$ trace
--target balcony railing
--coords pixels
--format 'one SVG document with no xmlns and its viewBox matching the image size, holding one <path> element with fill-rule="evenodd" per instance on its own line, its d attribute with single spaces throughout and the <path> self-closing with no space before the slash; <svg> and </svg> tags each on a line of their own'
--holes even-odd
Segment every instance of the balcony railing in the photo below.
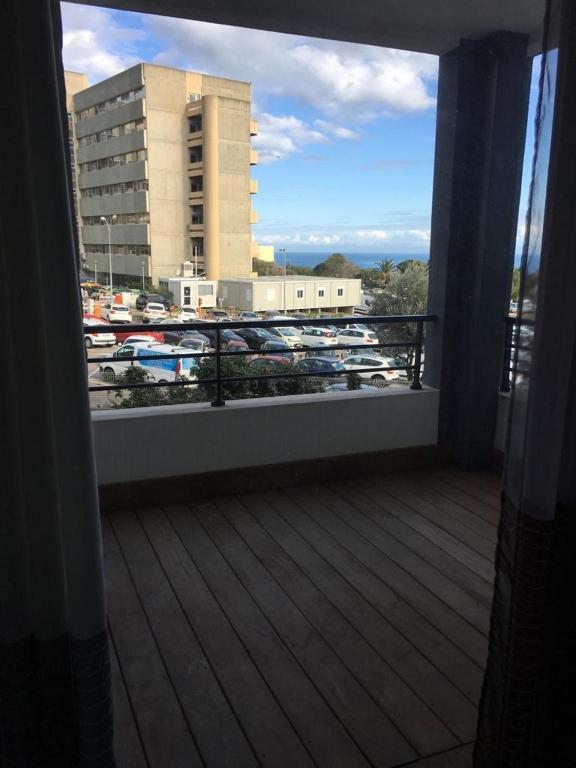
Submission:
<svg viewBox="0 0 576 768">
<path fill-rule="evenodd" d="M 186 351 L 186 347 L 182 347 L 182 354 L 176 355 L 180 359 L 214 359 L 214 375 L 209 378 L 177 378 L 173 381 L 157 381 L 117 382 L 105 381 L 101 384 L 89 386 L 90 392 L 107 392 L 170 387 L 188 387 L 209 386 L 213 393 L 212 406 L 221 407 L 226 404 L 223 392 L 225 386 L 242 382 L 276 381 L 293 379 L 332 380 L 336 382 L 356 372 L 349 369 L 343 370 L 336 369 L 307 371 L 298 370 L 296 366 L 290 366 L 290 370 L 259 371 L 253 375 L 229 376 L 222 369 L 224 360 L 228 358 L 278 356 L 279 349 L 255 349 L 229 350 L 223 348 L 222 332 L 226 330 L 255 328 L 259 329 L 289 327 L 320 327 L 333 326 L 340 328 L 358 322 L 356 316 L 343 318 L 299 319 L 295 318 L 245 321 L 240 320 L 180 323 L 174 326 L 179 331 L 215 331 L 215 341 L 213 351 Z M 400 349 L 408 353 L 405 364 L 401 364 L 394 358 L 389 366 L 363 367 L 357 371 L 363 375 L 369 373 L 382 374 L 395 371 L 404 372 L 412 390 L 421 390 L 422 354 L 425 324 L 436 320 L 436 316 L 424 314 L 370 317 L 368 323 L 379 330 L 408 325 L 413 326 L 414 331 L 409 338 L 392 338 L 371 343 L 337 343 L 328 347 L 317 348 L 312 339 L 306 348 L 295 352 L 315 357 L 321 356 L 332 360 L 332 353 L 346 351 L 350 353 L 370 352 L 372 356 L 381 356 L 386 349 L 397 359 Z M 152 353 L 122 357 L 122 362 L 174 360 L 174 353 L 161 355 Z M 167 332 L 171 325 L 150 323 L 128 326 L 131 333 Z M 108 326 L 91 326 L 90 334 L 110 333 L 112 329 Z M 90 357 L 90 363 L 109 364 L 111 357 Z M 284 353 L 294 351 L 287 348 Z"/>
<path fill-rule="evenodd" d="M 528 375 L 525 356 L 531 352 L 532 346 L 530 341 L 533 331 L 533 321 L 522 319 L 509 315 L 505 320 L 505 339 L 500 392 L 511 392 L 512 378 L 516 375 Z"/>
</svg>

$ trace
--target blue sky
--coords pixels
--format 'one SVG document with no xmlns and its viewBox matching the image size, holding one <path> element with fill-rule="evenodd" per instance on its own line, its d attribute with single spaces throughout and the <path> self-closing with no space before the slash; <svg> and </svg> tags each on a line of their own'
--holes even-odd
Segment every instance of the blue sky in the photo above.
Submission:
<svg viewBox="0 0 576 768">
<path fill-rule="evenodd" d="M 63 3 L 64 64 L 67 69 L 85 72 L 93 84 L 140 61 L 148 61 L 252 82 L 254 114 L 261 131 L 254 141 L 262 162 L 252 170 L 260 184 L 254 203 L 260 222 L 252 228 L 257 241 L 296 251 L 326 251 L 394 253 L 428 253 L 434 152 L 437 58 L 428 55 L 151 16 Z"/>
</svg>

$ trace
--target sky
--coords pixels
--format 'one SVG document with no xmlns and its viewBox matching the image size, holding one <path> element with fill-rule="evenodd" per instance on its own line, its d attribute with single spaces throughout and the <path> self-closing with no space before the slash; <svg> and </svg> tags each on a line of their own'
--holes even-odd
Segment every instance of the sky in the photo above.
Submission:
<svg viewBox="0 0 576 768">
<path fill-rule="evenodd" d="M 259 192 L 252 203 L 260 218 L 252 230 L 257 242 L 296 251 L 341 251 L 346 253 L 425 254 L 429 249 L 434 151 L 438 60 L 436 56 L 354 44 L 62 3 L 64 35 L 63 57 L 65 69 L 87 73 L 91 85 L 137 63 L 143 61 L 252 82 L 252 111 L 259 124 L 259 135 L 252 140 L 259 153 L 259 165 L 252 168 L 252 176 L 259 181 Z"/>
</svg>

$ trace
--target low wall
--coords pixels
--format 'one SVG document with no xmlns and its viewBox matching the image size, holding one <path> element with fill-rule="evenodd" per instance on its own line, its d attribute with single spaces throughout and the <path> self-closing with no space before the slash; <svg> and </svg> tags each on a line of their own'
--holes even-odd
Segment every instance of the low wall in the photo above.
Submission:
<svg viewBox="0 0 576 768">
<path fill-rule="evenodd" d="M 222 408 L 213 408 L 208 403 L 93 412 L 92 417 L 98 481 L 103 486 L 173 477 L 199 475 L 233 469 L 261 467 L 313 459 L 366 454 L 391 450 L 435 445 L 437 441 L 438 391 L 426 388 L 421 391 L 391 388 L 380 392 L 349 392 L 269 398 L 231 402 Z"/>
</svg>

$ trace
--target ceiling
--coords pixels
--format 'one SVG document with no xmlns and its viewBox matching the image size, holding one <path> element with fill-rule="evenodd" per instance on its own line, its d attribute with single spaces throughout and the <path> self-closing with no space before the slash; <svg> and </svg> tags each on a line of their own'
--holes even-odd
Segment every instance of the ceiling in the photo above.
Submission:
<svg viewBox="0 0 576 768">
<path fill-rule="evenodd" d="M 354 42 L 360 42 L 408 50 L 440 54 L 454 49 L 462 38 L 477 39 L 498 31 L 523 33 L 529 36 L 531 53 L 540 52 L 545 0 L 353 0 L 238 0 L 93 0 L 87 4 L 254 28 Z"/>
</svg>

